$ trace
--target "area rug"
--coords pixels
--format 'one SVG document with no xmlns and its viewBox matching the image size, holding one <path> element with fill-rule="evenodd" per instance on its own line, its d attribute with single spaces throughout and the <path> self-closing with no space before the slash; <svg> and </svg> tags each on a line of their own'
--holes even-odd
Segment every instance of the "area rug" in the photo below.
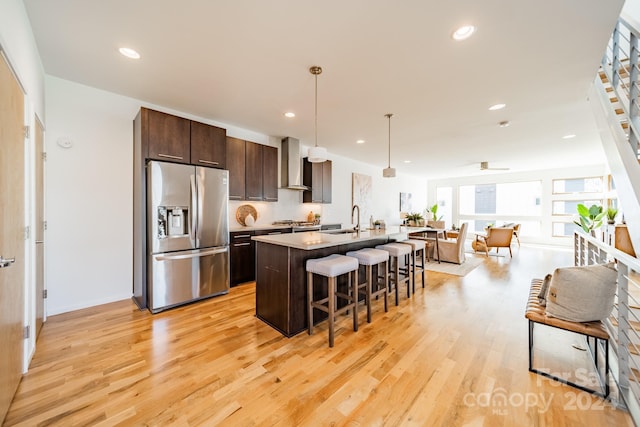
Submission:
<svg viewBox="0 0 640 427">
<path fill-rule="evenodd" d="M 489 256 L 498 257 L 504 257 L 506 256 L 505 253 L 499 253 L 495 251 L 491 250 L 490 252 L 489 250 Z M 465 251 L 466 254 L 473 254 L 481 256 L 485 256 L 485 252 L 476 252 L 472 250 L 468 251 Z"/>
<path fill-rule="evenodd" d="M 464 263 L 460 265 L 451 263 L 443 262 L 439 264 L 437 261 L 432 260 L 425 265 L 425 270 L 449 274 L 459 276 L 464 276 L 470 272 L 483 262 L 482 258 L 471 257 L 467 257 Z"/>
</svg>

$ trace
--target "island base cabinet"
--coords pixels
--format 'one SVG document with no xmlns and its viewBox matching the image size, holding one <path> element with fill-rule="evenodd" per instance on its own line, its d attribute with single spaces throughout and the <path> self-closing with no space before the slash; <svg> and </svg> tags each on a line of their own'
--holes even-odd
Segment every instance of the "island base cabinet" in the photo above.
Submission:
<svg viewBox="0 0 640 427">
<path fill-rule="evenodd" d="M 290 337 L 307 330 L 307 303 L 306 260 L 319 258 L 334 254 L 344 254 L 348 251 L 357 250 L 366 247 L 373 247 L 387 242 L 387 237 L 382 239 L 312 250 L 305 250 L 256 241 L 256 316 L 288 337 Z M 314 275 L 314 299 L 318 300 L 327 297 L 328 282 L 326 277 Z M 338 287 L 342 292 L 346 292 L 347 286 L 347 274 L 338 278 Z M 314 323 L 321 322 L 327 318 L 327 314 L 318 310 L 314 310 Z M 339 299 L 338 307 L 342 306 L 345 302 Z M 360 277 L 358 281 L 363 282 L 365 277 Z"/>
<path fill-rule="evenodd" d="M 289 320 L 289 285 L 288 278 L 289 248 L 280 246 L 256 242 L 256 316 L 288 337 L 292 336 Z"/>
</svg>

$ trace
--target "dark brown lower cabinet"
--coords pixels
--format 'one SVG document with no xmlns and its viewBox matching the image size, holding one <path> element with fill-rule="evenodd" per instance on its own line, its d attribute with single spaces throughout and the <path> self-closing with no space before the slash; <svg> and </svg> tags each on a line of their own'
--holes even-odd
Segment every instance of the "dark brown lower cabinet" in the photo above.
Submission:
<svg viewBox="0 0 640 427">
<path fill-rule="evenodd" d="M 254 235 L 253 231 L 244 231 L 240 232 L 234 232 L 230 233 L 230 282 L 231 286 L 235 286 L 239 284 L 255 280 L 255 242 L 250 239 Z"/>
<path fill-rule="evenodd" d="M 281 229 L 253 230 L 234 232 L 230 232 L 230 283 L 232 287 L 244 283 L 254 281 L 256 276 L 255 271 L 255 254 L 256 242 L 250 239 L 253 236 L 268 235 L 273 235 L 285 233 L 291 233 L 291 228 L 285 228 Z"/>
</svg>

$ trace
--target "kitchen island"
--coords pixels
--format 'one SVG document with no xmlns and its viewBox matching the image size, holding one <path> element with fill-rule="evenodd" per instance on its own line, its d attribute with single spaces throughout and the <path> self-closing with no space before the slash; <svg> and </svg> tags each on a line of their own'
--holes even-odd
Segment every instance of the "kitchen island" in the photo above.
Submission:
<svg viewBox="0 0 640 427">
<path fill-rule="evenodd" d="M 397 226 L 381 230 L 370 230 L 357 233 L 346 230 L 333 230 L 329 232 L 313 232 L 273 235 L 274 236 L 256 236 L 252 238 L 256 243 L 256 316 L 288 337 L 293 336 L 307 329 L 306 260 L 323 257 L 333 254 L 344 254 L 349 251 L 357 250 L 367 247 L 372 247 L 392 241 L 405 240 L 410 233 L 425 231 L 429 228 Z M 316 286 L 319 295 L 314 295 L 314 299 L 322 298 L 321 290 L 327 287 Z M 316 276 L 314 280 L 326 283 L 326 278 Z M 346 278 L 342 277 L 337 286 L 346 285 Z M 320 321 L 323 316 L 316 316 Z"/>
</svg>

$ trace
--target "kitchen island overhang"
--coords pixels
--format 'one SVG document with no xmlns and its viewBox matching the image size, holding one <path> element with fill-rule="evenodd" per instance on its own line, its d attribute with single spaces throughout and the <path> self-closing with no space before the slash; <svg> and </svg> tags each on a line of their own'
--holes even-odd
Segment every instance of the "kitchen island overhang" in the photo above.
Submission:
<svg viewBox="0 0 640 427">
<path fill-rule="evenodd" d="M 410 233 L 420 232 L 430 230 L 424 227 L 414 227 L 396 226 L 381 230 L 371 230 L 358 233 L 336 233 L 310 232 L 251 237 L 256 241 L 256 316 L 286 336 L 291 337 L 307 329 L 306 260 L 323 257 L 333 254 L 343 255 L 347 252 L 395 241 L 405 240 Z M 327 278 L 317 277 L 313 279 L 319 284 Z M 326 286 L 315 286 L 319 291 L 326 290 Z M 346 279 L 342 279 L 344 283 L 338 282 L 338 286 L 346 286 Z M 320 294 L 313 297 L 319 299 L 324 296 Z M 318 316 L 319 322 L 324 317 Z"/>
</svg>

